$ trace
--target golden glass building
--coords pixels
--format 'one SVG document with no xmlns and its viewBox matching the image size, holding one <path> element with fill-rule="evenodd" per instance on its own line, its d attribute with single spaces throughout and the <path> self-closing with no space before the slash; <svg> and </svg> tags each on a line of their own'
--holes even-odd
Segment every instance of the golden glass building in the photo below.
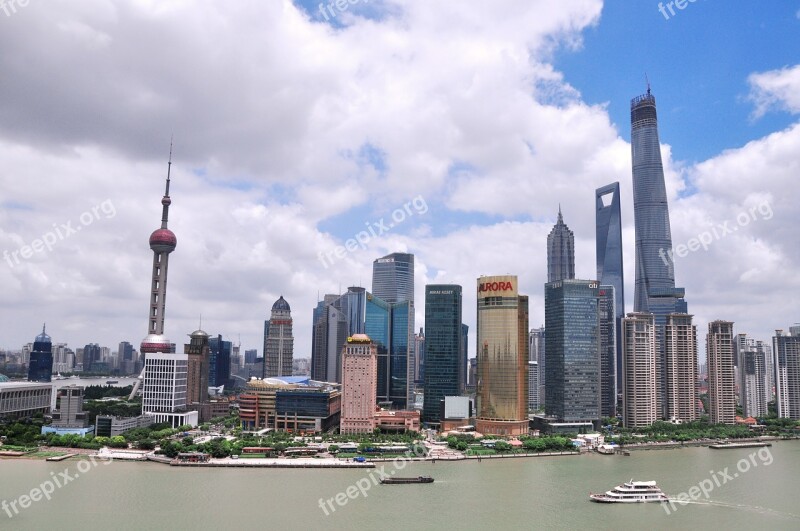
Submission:
<svg viewBox="0 0 800 531">
<path fill-rule="evenodd" d="M 477 409 L 476 430 L 484 434 L 507 435 L 520 435 L 528 433 L 527 399 L 528 395 L 527 365 L 528 359 L 528 297 L 518 295 L 518 278 L 512 275 L 502 276 L 484 276 L 477 279 Z"/>
</svg>

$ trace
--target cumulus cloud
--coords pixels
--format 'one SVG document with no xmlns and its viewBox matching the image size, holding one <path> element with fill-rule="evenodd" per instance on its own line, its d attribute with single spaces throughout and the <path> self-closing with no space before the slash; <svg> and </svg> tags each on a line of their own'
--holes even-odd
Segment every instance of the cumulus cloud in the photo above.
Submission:
<svg viewBox="0 0 800 531">
<path fill-rule="evenodd" d="M 749 99 L 756 105 L 753 114 L 753 118 L 760 118 L 768 112 L 774 110 L 781 110 L 795 114 L 800 113 L 800 64 L 776 70 L 751 74 L 748 79 L 750 86 Z"/>
</svg>

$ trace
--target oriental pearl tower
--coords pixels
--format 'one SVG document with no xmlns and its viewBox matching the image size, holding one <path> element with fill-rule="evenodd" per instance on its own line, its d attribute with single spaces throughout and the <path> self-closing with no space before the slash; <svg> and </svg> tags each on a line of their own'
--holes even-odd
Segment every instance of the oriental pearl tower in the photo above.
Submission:
<svg viewBox="0 0 800 531">
<path fill-rule="evenodd" d="M 148 335 L 141 341 L 140 352 L 145 355 L 149 353 L 171 353 L 171 342 L 164 336 L 164 317 L 169 254 L 175 250 L 177 243 L 177 239 L 174 233 L 168 229 L 168 213 L 171 202 L 169 194 L 172 146 L 171 144 L 165 193 L 161 201 L 162 205 L 162 218 L 161 227 L 153 232 L 149 239 L 149 245 L 154 254 L 152 274 L 151 293 L 149 316 Z"/>
</svg>

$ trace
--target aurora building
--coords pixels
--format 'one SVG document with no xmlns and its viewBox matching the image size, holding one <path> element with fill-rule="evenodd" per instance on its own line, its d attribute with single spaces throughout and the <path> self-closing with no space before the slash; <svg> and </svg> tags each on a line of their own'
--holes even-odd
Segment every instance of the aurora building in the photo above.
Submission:
<svg viewBox="0 0 800 531">
<path fill-rule="evenodd" d="M 484 276 L 477 279 L 477 409 L 476 430 L 484 434 L 507 435 L 520 435 L 528 433 L 528 296 L 518 295 L 518 280 L 515 275 L 502 276 Z"/>
</svg>

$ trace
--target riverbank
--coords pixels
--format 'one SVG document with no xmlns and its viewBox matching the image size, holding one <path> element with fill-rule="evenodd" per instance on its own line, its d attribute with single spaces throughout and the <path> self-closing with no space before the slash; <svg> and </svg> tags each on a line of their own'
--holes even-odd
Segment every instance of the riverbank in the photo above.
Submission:
<svg viewBox="0 0 800 531">
<path fill-rule="evenodd" d="M 723 442 L 717 439 L 703 439 L 699 440 L 678 442 L 648 442 L 620 445 L 619 448 L 629 450 L 647 450 L 670 449 L 677 449 L 685 447 L 699 447 L 723 444 Z M 796 437 L 792 438 L 785 438 L 774 436 L 758 436 L 760 437 L 737 439 L 731 442 L 740 443 L 755 443 L 786 440 L 800 440 Z"/>
</svg>

